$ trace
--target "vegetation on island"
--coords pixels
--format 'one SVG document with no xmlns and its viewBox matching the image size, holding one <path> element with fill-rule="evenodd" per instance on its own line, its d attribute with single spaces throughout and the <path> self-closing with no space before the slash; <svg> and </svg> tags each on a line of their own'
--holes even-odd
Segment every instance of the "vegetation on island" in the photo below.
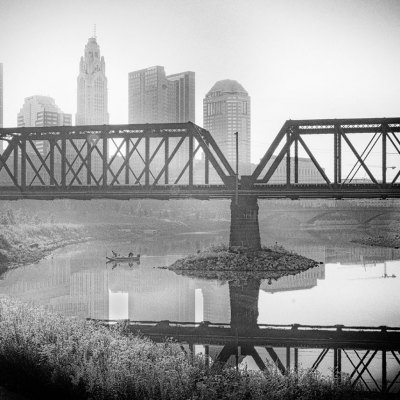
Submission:
<svg viewBox="0 0 400 400">
<path fill-rule="evenodd" d="M 216 279 L 224 281 L 239 281 L 246 280 L 251 272 L 251 277 L 257 279 L 277 279 L 285 275 L 291 275 L 317 266 L 319 262 L 310 259 L 289 251 L 276 244 L 271 247 L 264 246 L 259 250 L 255 250 L 242 247 L 230 247 L 224 244 L 213 246 L 210 248 L 188 256 L 178 260 L 166 268 L 182 275 L 207 279 Z"/>
<path fill-rule="evenodd" d="M 82 225 L 74 224 L 56 224 L 52 222 L 51 217 L 46 221 L 36 215 L 31 215 L 22 211 L 15 212 L 10 209 L 0 212 L 0 266 L 5 267 L 27 263 L 32 263 L 39 260 L 51 251 L 59 247 L 81 241 L 87 234 Z"/>
<path fill-rule="evenodd" d="M 123 324 L 112 327 L 103 326 L 96 322 L 64 317 L 41 308 L 4 297 L 0 299 L 0 367 L 2 371 L 0 384 L 25 391 L 29 398 L 52 399 L 100 399 L 191 399 L 195 400 L 212 399 L 278 399 L 338 399 L 361 398 L 344 375 L 340 381 L 309 370 L 293 372 L 283 375 L 271 365 L 265 371 L 252 371 L 242 368 L 238 370 L 228 367 L 223 370 L 207 365 L 201 355 L 187 354 L 179 344 L 172 341 L 157 344 L 148 339 L 127 333 Z"/>
</svg>

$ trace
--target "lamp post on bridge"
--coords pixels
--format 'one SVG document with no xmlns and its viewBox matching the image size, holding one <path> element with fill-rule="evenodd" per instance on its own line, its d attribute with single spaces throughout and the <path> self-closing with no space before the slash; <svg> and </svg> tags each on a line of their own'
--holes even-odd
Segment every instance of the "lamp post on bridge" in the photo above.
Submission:
<svg viewBox="0 0 400 400">
<path fill-rule="evenodd" d="M 239 158 L 238 139 L 238 131 L 234 133 L 235 137 L 236 149 L 236 166 L 235 193 L 235 204 L 238 205 L 238 185 L 239 167 Z"/>
</svg>

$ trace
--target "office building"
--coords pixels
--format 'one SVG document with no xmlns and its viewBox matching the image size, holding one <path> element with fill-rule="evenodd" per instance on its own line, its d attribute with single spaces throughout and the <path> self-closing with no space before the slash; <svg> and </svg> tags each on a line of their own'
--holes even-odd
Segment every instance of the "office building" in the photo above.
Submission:
<svg viewBox="0 0 400 400">
<path fill-rule="evenodd" d="M 4 127 L 3 126 L 3 65 L 4 64 L 0 63 L 0 128 Z M 4 143 L 1 139 L 0 142 L 0 153 L 1 155 L 4 149 L 5 148 Z"/>
<path fill-rule="evenodd" d="M 195 72 L 188 71 L 167 76 L 168 84 L 168 110 L 169 122 L 189 122 L 187 121 L 195 122 Z"/>
<path fill-rule="evenodd" d="M 4 64 L 0 63 L 0 128 L 3 127 L 3 65 Z M 0 149 L 1 151 L 1 146 Z"/>
<path fill-rule="evenodd" d="M 38 127 L 61 126 L 68 126 L 72 125 L 72 115 L 64 113 L 56 104 L 54 99 L 47 96 L 35 95 L 26 98 L 17 116 L 17 123 L 18 127 Z M 35 168 L 40 170 L 43 181 L 48 184 L 50 178 L 46 172 L 45 168 L 41 168 L 41 162 L 40 158 L 36 153 L 35 148 L 42 157 L 47 155 L 49 151 L 49 141 L 35 140 L 34 147 L 29 143 L 26 144 L 26 150 L 30 160 L 27 165 L 27 183 L 32 179 L 32 183 L 37 184 L 41 183 L 40 178 L 36 177 Z M 61 159 L 59 154 L 55 155 L 55 166 L 56 170 L 60 170 L 60 165 Z M 67 145 L 67 158 L 71 146 Z"/>
<path fill-rule="evenodd" d="M 250 155 L 251 129 L 250 118 L 251 114 L 250 105 L 250 98 L 247 92 L 240 83 L 234 80 L 225 80 L 217 81 L 206 95 L 203 101 L 203 127 L 210 132 L 230 164 L 235 171 L 236 167 L 236 143 L 235 132 L 238 132 L 239 168 L 239 175 L 249 175 L 251 172 Z"/>
<path fill-rule="evenodd" d="M 166 123 L 195 122 L 195 73 L 190 71 L 166 76 L 163 66 L 155 66 L 129 73 L 128 78 L 129 106 L 129 124 L 152 123 Z M 169 183 L 174 183 L 187 163 L 189 158 L 188 140 L 184 141 L 175 155 L 169 166 Z M 152 161 L 151 170 L 155 172 L 155 176 L 161 171 L 165 163 L 165 157 L 160 150 Z M 168 144 L 170 154 L 179 142 L 179 138 L 169 138 Z M 139 175 L 143 166 L 139 159 L 132 167 Z M 188 183 L 188 169 L 179 180 L 180 184 Z M 143 154 L 144 144 L 138 145 L 138 151 Z M 157 147 L 157 140 L 152 139 L 152 143 Z"/>
<path fill-rule="evenodd" d="M 72 125 L 72 116 L 63 112 L 56 104 L 54 99 L 48 96 L 35 95 L 26 98 L 17 116 L 17 127 L 36 127 L 59 126 L 68 126 Z"/>
<path fill-rule="evenodd" d="M 77 80 L 77 102 L 76 125 L 100 125 L 109 123 L 108 104 L 107 81 L 105 74 L 105 64 L 104 57 L 100 55 L 100 48 L 95 37 L 90 37 L 85 47 L 84 56 L 80 59 L 79 74 Z"/>
<path fill-rule="evenodd" d="M 152 67 L 132 72 L 128 74 L 129 86 L 129 123 L 133 124 L 148 123 L 189 122 L 187 121 L 195 122 L 195 73 L 190 71 L 180 73 L 166 76 L 164 67 L 160 66 Z"/>
</svg>

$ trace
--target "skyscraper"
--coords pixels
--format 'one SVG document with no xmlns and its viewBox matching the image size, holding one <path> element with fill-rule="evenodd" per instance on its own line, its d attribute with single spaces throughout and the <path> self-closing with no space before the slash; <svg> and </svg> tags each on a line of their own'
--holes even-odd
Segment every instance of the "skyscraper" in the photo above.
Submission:
<svg viewBox="0 0 400 400">
<path fill-rule="evenodd" d="M 235 132 L 238 132 L 239 144 L 239 175 L 247 175 L 251 174 L 250 153 L 250 98 L 247 92 L 240 83 L 234 80 L 227 80 L 217 81 L 206 95 L 203 101 L 203 125 L 212 135 L 233 169 L 235 170 L 236 166 L 236 151 Z"/>
<path fill-rule="evenodd" d="M 167 76 L 168 84 L 168 113 L 170 122 L 189 122 L 187 121 L 195 122 L 195 73 L 191 71 L 187 71 L 185 72 L 179 73 Z"/>
<path fill-rule="evenodd" d="M 195 73 L 190 71 L 180 73 L 166 76 L 164 67 L 160 66 L 152 67 L 132 72 L 128 74 L 129 85 L 128 89 L 129 95 L 129 123 L 157 123 L 180 122 L 195 122 Z"/>
<path fill-rule="evenodd" d="M 72 118 L 71 114 L 65 114 L 56 104 L 53 98 L 46 96 L 35 95 L 26 98 L 17 116 L 17 123 L 18 127 L 31 127 L 72 125 Z"/>
<path fill-rule="evenodd" d="M 3 127 L 3 65 L 4 64 L 0 63 L 0 128 Z M 0 154 L 2 153 L 3 149 L 3 141 L 0 140 Z"/>
<path fill-rule="evenodd" d="M 160 66 L 156 66 L 129 73 L 128 78 L 129 108 L 129 123 L 173 123 L 195 121 L 195 73 L 190 71 L 180 73 L 166 76 L 164 67 Z M 184 142 L 178 150 L 170 164 L 169 175 L 171 182 L 178 177 L 186 164 L 189 157 L 188 143 Z M 160 152 L 153 158 L 152 166 L 155 171 L 160 171 L 165 163 L 165 159 Z M 171 150 L 177 145 L 179 138 L 169 138 L 169 144 Z M 144 149 L 142 144 L 139 144 L 138 149 L 141 153 Z M 180 183 L 183 183 L 187 177 L 186 175 Z"/>
<path fill-rule="evenodd" d="M 72 115 L 64 113 L 56 104 L 53 98 L 46 96 L 35 95 L 26 98 L 17 116 L 17 123 L 18 127 L 37 127 L 60 126 L 68 126 L 72 125 Z M 26 144 L 26 150 L 30 160 L 27 165 L 27 183 L 39 184 L 41 182 L 34 170 L 41 171 L 41 175 L 44 182 L 48 184 L 51 178 L 45 173 L 45 169 L 41 167 L 42 163 L 39 156 L 36 153 L 36 149 L 45 159 L 49 151 L 49 141 L 35 140 L 33 146 L 30 142 Z M 60 171 L 61 156 L 57 154 L 54 161 L 56 171 Z M 67 158 L 68 158 L 70 146 L 67 144 Z"/>
<path fill-rule="evenodd" d="M 3 127 L 3 65 L 4 64 L 0 63 L 0 128 Z M 1 151 L 1 147 L 0 149 Z"/>
<path fill-rule="evenodd" d="M 109 123 L 108 104 L 107 81 L 105 74 L 105 64 L 104 57 L 100 55 L 100 49 L 95 37 L 90 37 L 85 47 L 84 55 L 80 61 L 79 74 L 77 80 L 77 102 L 76 125 L 100 125 Z"/>
</svg>

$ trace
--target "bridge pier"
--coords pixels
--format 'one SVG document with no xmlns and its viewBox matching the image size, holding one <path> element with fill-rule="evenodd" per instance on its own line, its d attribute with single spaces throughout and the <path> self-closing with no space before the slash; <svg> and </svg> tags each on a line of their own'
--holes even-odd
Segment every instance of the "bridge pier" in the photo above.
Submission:
<svg viewBox="0 0 400 400">
<path fill-rule="evenodd" d="M 229 246 L 241 246 L 259 250 L 261 246 L 259 229 L 258 214 L 259 209 L 256 196 L 239 196 L 237 205 L 234 196 L 231 202 L 231 217 L 230 240 Z"/>
</svg>

